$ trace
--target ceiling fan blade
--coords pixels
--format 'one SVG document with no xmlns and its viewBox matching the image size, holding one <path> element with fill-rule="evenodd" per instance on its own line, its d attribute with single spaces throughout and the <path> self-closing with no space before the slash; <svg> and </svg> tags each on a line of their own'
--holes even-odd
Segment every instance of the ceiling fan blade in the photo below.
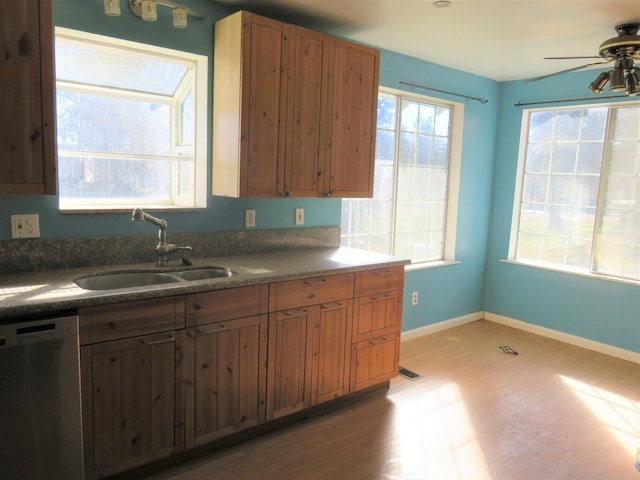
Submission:
<svg viewBox="0 0 640 480">
<path fill-rule="evenodd" d="M 581 59 L 600 58 L 604 58 L 601 56 L 566 56 L 564 57 L 544 57 L 544 59 L 560 60 L 575 59 Z"/>
<path fill-rule="evenodd" d="M 603 65 L 611 62 L 614 59 L 610 59 L 603 62 L 599 62 L 591 63 L 568 69 L 563 70 L 549 74 L 544 75 L 537 77 L 532 78 L 525 80 L 525 83 L 533 82 L 550 77 L 565 73 L 576 71 L 587 68 L 599 65 Z"/>
</svg>

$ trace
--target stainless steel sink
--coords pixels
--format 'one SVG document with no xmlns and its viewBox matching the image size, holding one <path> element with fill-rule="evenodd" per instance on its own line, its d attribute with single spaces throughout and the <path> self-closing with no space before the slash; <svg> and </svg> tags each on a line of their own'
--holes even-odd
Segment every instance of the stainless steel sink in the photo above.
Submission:
<svg viewBox="0 0 640 480">
<path fill-rule="evenodd" d="M 188 281 L 195 281 L 199 280 L 219 278 L 230 277 L 232 274 L 232 272 L 223 267 L 207 267 L 181 271 L 176 272 L 176 275 Z"/>
<path fill-rule="evenodd" d="M 224 267 L 212 266 L 196 268 L 174 271 L 169 271 L 161 272 L 153 271 L 131 272 L 117 272 L 94 275 L 75 279 L 74 282 L 80 287 L 87 290 L 107 290 L 148 286 L 203 280 L 230 277 L 233 273 Z"/>
<path fill-rule="evenodd" d="M 180 282 L 180 279 L 166 273 L 152 272 L 129 272 L 127 273 L 115 273 L 92 276 L 76 279 L 75 283 L 80 287 L 87 290 L 105 290 L 146 286 Z"/>
</svg>

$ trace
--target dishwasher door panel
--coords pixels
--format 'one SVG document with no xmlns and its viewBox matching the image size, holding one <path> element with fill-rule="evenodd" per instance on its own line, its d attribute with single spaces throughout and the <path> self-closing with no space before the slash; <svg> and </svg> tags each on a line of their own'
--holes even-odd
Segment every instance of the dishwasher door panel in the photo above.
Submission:
<svg viewBox="0 0 640 480">
<path fill-rule="evenodd" d="M 37 480 L 42 479 L 52 479 L 79 480 L 83 478 L 78 329 L 77 317 L 71 316 L 0 326 L 0 478 Z"/>
</svg>

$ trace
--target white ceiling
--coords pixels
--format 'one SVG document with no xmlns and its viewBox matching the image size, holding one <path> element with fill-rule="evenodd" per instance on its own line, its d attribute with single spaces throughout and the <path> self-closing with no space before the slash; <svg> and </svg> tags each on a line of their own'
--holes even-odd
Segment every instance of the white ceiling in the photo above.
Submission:
<svg viewBox="0 0 640 480">
<path fill-rule="evenodd" d="M 640 0 L 452 0 L 449 8 L 435 8 L 432 0 L 216 0 L 222 3 L 349 38 L 353 40 L 500 81 L 530 78 L 598 61 L 598 59 L 560 60 L 543 60 L 550 56 L 597 56 L 599 45 L 607 39 L 617 36 L 614 27 L 619 24 L 640 21 Z"/>
</svg>

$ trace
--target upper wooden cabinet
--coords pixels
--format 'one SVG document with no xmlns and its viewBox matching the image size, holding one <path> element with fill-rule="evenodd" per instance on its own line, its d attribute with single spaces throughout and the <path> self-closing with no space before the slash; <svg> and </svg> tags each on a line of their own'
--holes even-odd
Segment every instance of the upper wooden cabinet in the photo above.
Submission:
<svg viewBox="0 0 640 480">
<path fill-rule="evenodd" d="M 0 54 L 0 174 L 0 194 L 56 194 L 56 154 L 54 92 L 54 70 L 52 0 L 3 1 L 0 9 L 1 17 Z"/>
<path fill-rule="evenodd" d="M 303 197 L 354 196 L 367 197 L 372 195 L 379 58 L 379 51 L 333 38 L 327 35 L 241 11 L 216 23 L 215 32 L 213 124 L 213 194 L 234 197 Z"/>
</svg>

